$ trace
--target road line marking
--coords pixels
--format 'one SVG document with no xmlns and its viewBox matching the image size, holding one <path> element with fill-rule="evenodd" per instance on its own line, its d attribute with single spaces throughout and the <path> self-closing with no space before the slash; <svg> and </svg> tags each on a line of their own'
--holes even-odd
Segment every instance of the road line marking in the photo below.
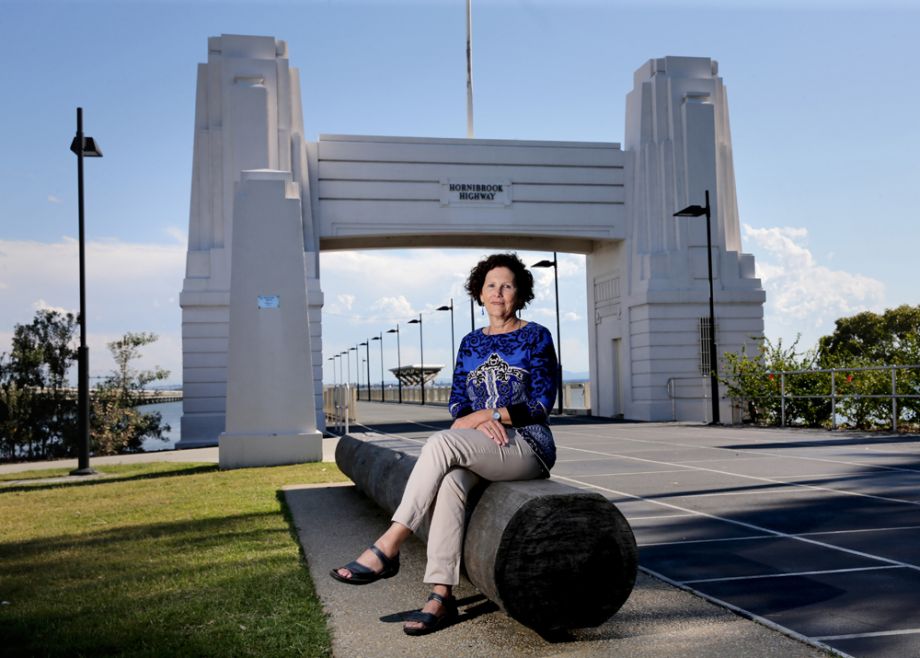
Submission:
<svg viewBox="0 0 920 658">
<path fill-rule="evenodd" d="M 812 571 L 804 572 L 796 572 L 742 576 L 690 580 L 682 581 L 685 584 L 693 584 L 723 582 L 744 580 L 767 579 L 831 574 L 883 570 L 897 569 L 904 568 L 892 565 L 881 566 Z"/>
<path fill-rule="evenodd" d="M 703 539 L 695 540 L 686 540 L 666 542 L 662 542 L 644 543 L 639 546 L 643 547 L 668 546 L 676 545 L 695 544 L 735 541 L 743 541 L 767 539 L 777 539 L 772 535 L 754 535 L 752 536 L 726 537 L 720 538 Z M 646 517 L 650 519 L 655 517 Z"/>
<path fill-rule="evenodd" d="M 666 470 L 644 471 L 622 472 L 591 474 L 585 474 L 581 477 L 601 477 L 618 476 L 641 475 L 659 474 L 668 473 L 683 473 L 687 472 L 687 468 L 682 470 Z"/>
<path fill-rule="evenodd" d="M 872 528 L 845 530 L 829 531 L 817 531 L 813 532 L 797 533 L 800 536 L 825 535 L 852 533 L 863 533 L 874 532 L 893 531 L 915 529 L 920 530 L 920 525 L 913 525 L 909 526 L 899 526 L 880 528 Z"/>
<path fill-rule="evenodd" d="M 811 638 L 818 641 L 843 640 L 890 636 L 903 635 L 920 634 L 920 628 L 913 628 L 909 629 L 904 629 L 888 631 L 880 631 L 852 634 L 832 636 L 824 636 Z"/>
<path fill-rule="evenodd" d="M 642 520 L 655 519 L 678 518 L 683 518 L 694 515 L 688 514 L 680 513 L 682 514 L 667 514 L 655 516 L 633 517 L 629 518 L 630 522 Z"/>
</svg>

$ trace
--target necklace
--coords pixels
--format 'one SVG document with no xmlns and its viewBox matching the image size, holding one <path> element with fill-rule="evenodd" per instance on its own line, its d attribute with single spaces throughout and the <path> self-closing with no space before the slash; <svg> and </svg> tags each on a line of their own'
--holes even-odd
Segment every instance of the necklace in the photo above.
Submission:
<svg viewBox="0 0 920 658">
<path fill-rule="evenodd" d="M 522 322 L 519 318 L 515 318 L 515 323 L 513 328 L 506 331 L 495 333 L 493 328 L 491 326 L 487 327 L 483 330 L 486 336 L 500 335 L 513 332 L 517 330 L 522 326 Z"/>
</svg>

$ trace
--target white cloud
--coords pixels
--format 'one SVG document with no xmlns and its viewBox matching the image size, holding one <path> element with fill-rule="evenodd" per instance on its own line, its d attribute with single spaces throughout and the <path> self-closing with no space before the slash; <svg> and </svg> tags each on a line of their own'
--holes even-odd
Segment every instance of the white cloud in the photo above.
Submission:
<svg viewBox="0 0 920 658">
<path fill-rule="evenodd" d="M 161 336 L 161 340 L 148 348 L 142 366 L 160 365 L 173 371 L 171 381 L 181 381 L 180 313 L 175 297 L 181 287 L 185 260 L 185 246 L 180 244 L 154 244 L 130 243 L 117 240 L 95 240 L 86 243 L 86 285 L 88 341 L 91 349 L 91 374 L 101 375 L 111 368 L 105 343 L 119 337 L 128 331 L 153 331 Z M 54 242 L 0 240 L 0 316 L 4 320 L 2 330 L 11 332 L 13 325 L 31 322 L 36 310 L 47 308 L 73 313 L 79 308 L 78 245 L 76 240 L 66 237 Z M 9 351 L 9 336 L 3 333 L 0 351 Z"/>
<path fill-rule="evenodd" d="M 397 322 L 413 316 L 418 315 L 418 312 L 412 305 L 405 296 L 401 295 L 394 297 L 384 297 L 377 300 L 371 305 L 371 310 L 374 311 L 373 318 L 383 322 Z"/>
<path fill-rule="evenodd" d="M 869 309 L 880 309 L 884 302 L 885 288 L 883 283 L 870 277 L 837 269 L 832 269 L 819 263 L 807 245 L 808 230 L 800 227 L 756 228 L 743 224 L 743 237 L 757 257 L 757 272 L 767 293 L 765 313 L 766 333 L 771 338 L 770 324 L 778 327 L 787 339 L 795 337 L 795 332 L 803 335 L 802 347 L 807 347 L 819 336 L 831 331 L 833 320 Z"/>
<path fill-rule="evenodd" d="M 78 309 L 72 309 L 56 306 L 49 305 L 44 299 L 39 299 L 32 304 L 33 310 L 37 311 L 44 310 L 55 311 L 61 314 L 73 313 L 74 315 L 78 315 Z"/>
<path fill-rule="evenodd" d="M 576 277 L 583 281 L 585 271 L 586 261 L 585 256 L 580 254 L 559 254 L 557 258 L 560 279 Z"/>
<path fill-rule="evenodd" d="M 329 355 L 355 344 L 399 324 L 402 333 L 403 363 L 418 362 L 418 331 L 405 323 L 423 312 L 426 362 L 450 363 L 450 313 L 433 311 L 453 299 L 455 337 L 457 342 L 471 327 L 470 302 L 463 286 L 471 268 L 488 252 L 474 249 L 454 250 L 417 249 L 409 250 L 338 251 L 321 253 L 322 286 L 326 297 L 324 312 L 323 341 L 324 351 Z M 564 304 L 563 313 L 567 321 L 574 319 L 577 327 L 569 330 L 569 339 L 575 334 L 580 348 L 569 352 L 566 368 L 586 369 L 587 357 L 586 341 L 587 329 L 582 316 L 585 306 L 584 255 L 559 253 L 560 296 Z M 522 317 L 555 328 L 554 272 L 549 268 L 534 270 L 537 299 L 523 312 Z M 396 366 L 395 336 L 385 336 L 384 354 L 387 368 Z M 519 251 L 519 255 L 528 266 L 540 260 L 553 257 L 551 253 Z M 480 328 L 487 320 L 477 304 L 473 309 L 472 321 Z M 351 309 L 347 312 L 337 300 L 342 293 L 354 296 Z M 378 363 L 372 351 L 372 362 Z"/>
<path fill-rule="evenodd" d="M 167 226 L 164 230 L 165 234 L 175 240 L 175 242 L 181 245 L 185 248 L 187 244 L 187 231 L 175 226 Z"/>
<path fill-rule="evenodd" d="M 61 204 L 64 202 L 60 198 L 50 193 L 47 197 L 48 202 L 54 204 Z"/>
<path fill-rule="evenodd" d="M 353 306 L 355 300 L 355 296 L 351 294 L 338 294 L 337 297 L 339 304 L 346 310 L 351 310 Z"/>
</svg>

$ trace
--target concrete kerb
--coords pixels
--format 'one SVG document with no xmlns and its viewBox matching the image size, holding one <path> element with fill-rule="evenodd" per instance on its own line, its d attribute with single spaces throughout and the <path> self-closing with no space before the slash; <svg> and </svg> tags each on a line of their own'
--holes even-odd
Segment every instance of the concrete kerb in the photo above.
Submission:
<svg viewBox="0 0 920 658">
<path fill-rule="evenodd" d="M 95 457 L 90 460 L 92 466 L 102 466 L 116 464 L 147 463 L 152 462 L 201 463 L 219 463 L 218 448 L 214 446 L 200 448 L 154 451 L 142 453 Z M 23 472 L 60 468 L 77 469 L 77 459 L 63 459 L 37 462 L 23 462 L 0 464 L 0 474 Z M 335 462 L 335 449 L 339 437 L 323 438 L 323 462 Z M 77 479 L 85 478 L 88 476 L 72 476 Z"/>
</svg>

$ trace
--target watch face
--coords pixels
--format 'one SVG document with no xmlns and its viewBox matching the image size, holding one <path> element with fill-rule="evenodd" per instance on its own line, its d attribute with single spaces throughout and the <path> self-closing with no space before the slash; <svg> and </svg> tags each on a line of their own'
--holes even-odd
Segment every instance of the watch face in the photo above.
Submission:
<svg viewBox="0 0 920 658">
<path fill-rule="evenodd" d="M 492 414 L 492 418 L 497 421 L 502 419 L 501 418 L 501 414 L 496 409 Z"/>
</svg>

